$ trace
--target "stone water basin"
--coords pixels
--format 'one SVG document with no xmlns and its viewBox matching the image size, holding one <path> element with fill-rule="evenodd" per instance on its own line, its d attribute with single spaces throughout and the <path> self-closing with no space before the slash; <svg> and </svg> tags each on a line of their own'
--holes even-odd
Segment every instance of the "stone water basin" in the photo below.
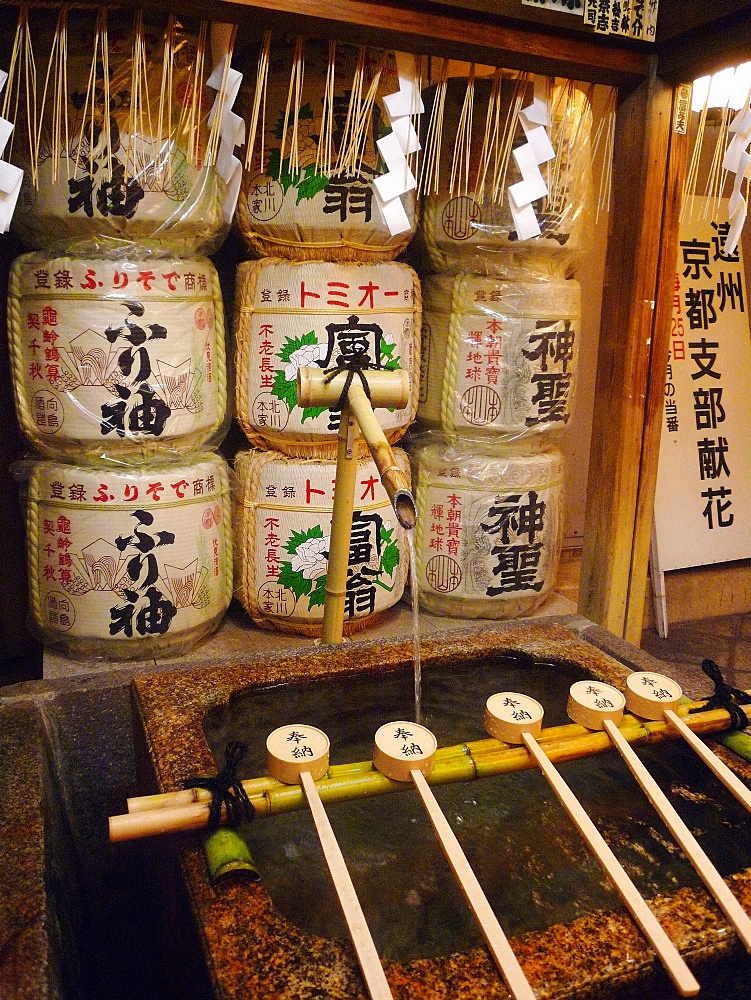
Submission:
<svg viewBox="0 0 751 1000">
<path fill-rule="evenodd" d="M 434 788 L 538 997 L 678 995 L 538 771 L 529 770 Z M 374 732 L 383 721 L 413 717 L 411 643 L 380 641 L 314 648 L 305 656 L 284 656 L 236 665 L 139 678 L 134 683 L 134 702 L 144 744 L 144 790 L 173 790 L 189 777 L 216 770 L 228 739 L 242 739 L 250 746 L 241 777 L 264 773 L 265 736 L 278 725 L 301 721 L 325 729 L 332 741 L 331 764 L 370 759 Z M 283 1000 L 367 997 L 309 815 L 303 811 L 258 819 L 244 831 L 263 880 L 255 885 L 239 880 L 210 883 L 198 835 L 175 837 L 180 887 L 185 889 L 205 966 L 208 995 L 224 998 Z M 329 805 L 328 809 L 395 998 L 504 998 L 508 996 L 413 792 L 409 791 Z M 423 641 L 423 722 L 436 733 L 440 746 L 483 739 L 482 714 L 485 699 L 496 690 L 522 690 L 543 702 L 546 727 L 566 724 L 566 698 L 571 682 L 588 676 L 621 686 L 628 670 L 559 622 L 524 622 L 445 634 Z M 699 978 L 703 996 L 748 968 L 734 935 L 614 751 L 559 765 L 565 777 Z M 751 841 L 747 814 L 682 743 L 671 742 L 638 751 L 747 910 L 751 910 Z"/>
</svg>

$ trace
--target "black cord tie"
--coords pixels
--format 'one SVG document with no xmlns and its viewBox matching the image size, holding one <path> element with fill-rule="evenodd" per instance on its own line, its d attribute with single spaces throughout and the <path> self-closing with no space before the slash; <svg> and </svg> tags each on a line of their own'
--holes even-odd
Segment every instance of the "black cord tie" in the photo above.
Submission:
<svg viewBox="0 0 751 1000">
<path fill-rule="evenodd" d="M 749 719 L 739 705 L 751 704 L 751 696 L 745 692 L 728 684 L 724 679 L 719 667 L 712 659 L 704 659 L 701 664 L 702 670 L 713 681 L 715 688 L 713 695 L 707 700 L 704 706 L 691 709 L 689 714 L 700 711 L 717 708 L 725 709 L 731 716 L 730 730 L 744 730 L 748 725 Z"/>
<path fill-rule="evenodd" d="M 359 378 L 369 402 L 371 398 L 371 391 L 365 373 L 371 366 L 366 355 L 360 356 L 355 355 L 347 364 L 340 363 L 337 367 L 325 370 L 324 384 L 328 385 L 339 373 L 346 372 L 343 388 L 337 403 L 330 406 L 330 410 L 340 410 L 347 404 L 347 395 L 356 374 Z"/>
<path fill-rule="evenodd" d="M 242 741 L 230 741 L 225 748 L 225 767 L 213 777 L 187 779 L 183 783 L 184 788 L 203 788 L 211 792 L 212 796 L 207 824 L 207 830 L 214 831 L 220 826 L 222 807 L 226 810 L 226 825 L 236 826 L 254 819 L 256 813 L 241 782 L 237 777 L 236 772 L 245 755 L 247 747 Z"/>
</svg>

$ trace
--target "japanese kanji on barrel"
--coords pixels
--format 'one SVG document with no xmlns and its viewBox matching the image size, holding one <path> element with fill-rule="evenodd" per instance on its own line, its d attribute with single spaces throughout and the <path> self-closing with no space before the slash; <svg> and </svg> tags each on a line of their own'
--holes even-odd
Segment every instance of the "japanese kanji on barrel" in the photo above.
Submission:
<svg viewBox="0 0 751 1000">
<path fill-rule="evenodd" d="M 459 440 L 451 445 L 441 441 L 416 444 L 411 452 L 416 482 L 416 498 L 419 514 L 416 531 L 416 548 L 420 607 L 429 612 L 468 618 L 509 618 L 533 612 L 554 589 L 559 562 L 563 527 L 563 456 L 557 449 L 531 454 Z"/>
<path fill-rule="evenodd" d="M 424 303 L 422 348 L 423 360 L 418 419 L 424 425 L 468 437 L 491 438 L 495 441 L 522 441 L 530 447 L 544 447 L 566 427 L 570 416 L 576 375 L 580 321 L 580 287 L 576 281 L 524 272 L 520 281 L 470 275 L 427 277 L 423 283 Z"/>
<path fill-rule="evenodd" d="M 196 453 L 183 463 L 156 464 L 138 469 L 113 466 L 86 467 L 45 460 L 32 462 L 28 486 L 27 529 L 31 626 L 45 644 L 75 657 L 102 657 L 119 660 L 178 654 L 218 627 L 232 597 L 232 547 L 230 490 L 227 464 L 217 454 Z"/>
<path fill-rule="evenodd" d="M 239 481 L 234 516 L 236 595 L 256 624 L 269 629 L 311 635 L 321 635 L 336 465 L 334 461 L 293 459 L 272 451 L 250 449 L 237 453 L 234 467 Z M 404 590 L 408 568 L 407 543 L 372 459 L 359 461 L 354 505 L 345 606 L 344 634 L 348 634 L 375 623 L 381 613 L 398 602 Z M 398 448 L 393 451 L 399 466 L 408 471 L 409 463 L 405 452 Z"/>
<path fill-rule="evenodd" d="M 52 257 L 40 253 L 22 255 L 12 263 L 9 285 L 8 330 L 16 406 L 20 426 L 29 443 L 42 454 L 94 461 L 105 455 L 122 457 L 139 464 L 156 454 L 183 453 L 221 440 L 228 417 L 223 305 L 217 273 L 210 260 L 133 254 L 111 258 Z"/>
<path fill-rule="evenodd" d="M 106 63 L 95 31 L 96 12 L 70 10 L 67 35 L 66 92 L 60 95 L 65 107 L 56 106 L 57 83 L 44 89 L 47 99 L 30 131 L 39 129 L 38 152 L 29 148 L 25 101 L 21 100 L 11 159 L 26 172 L 11 231 L 30 247 L 71 252 L 80 241 L 93 241 L 105 253 L 107 241 L 120 239 L 165 252 L 186 255 L 214 252 L 230 228 L 222 213 L 227 186 L 215 169 L 204 161 L 209 134 L 208 117 L 214 94 L 196 76 L 197 36 L 177 25 L 164 69 L 165 29 L 163 19 L 145 23 L 143 39 L 144 51 L 134 67 L 133 12 L 109 12 Z M 40 65 L 46 66 L 54 35 L 54 20 L 45 19 L 34 40 Z"/>
<path fill-rule="evenodd" d="M 339 412 L 321 407 L 301 407 L 297 400 L 297 368 L 316 365 L 326 370 L 347 366 L 407 370 L 413 388 L 408 406 L 395 412 L 380 408 L 375 412 L 390 444 L 405 434 L 417 411 L 419 369 L 420 285 L 414 270 L 399 263 L 353 264 L 267 259 L 238 265 L 234 325 L 236 341 L 236 417 L 251 443 L 301 457 L 335 457 Z"/>
<path fill-rule="evenodd" d="M 359 49 L 345 44 L 335 45 L 333 91 L 327 98 L 329 80 L 329 45 L 320 39 L 306 39 L 304 47 L 304 71 L 296 106 L 290 107 L 290 77 L 296 41 L 274 37 L 267 84 L 263 166 L 255 156 L 251 169 L 245 171 L 235 218 L 241 234 L 256 254 L 304 260 L 378 261 L 391 260 L 407 245 L 418 224 L 415 191 L 402 195 L 402 203 L 411 227 L 405 232 L 392 236 L 377 204 L 373 181 L 388 171 L 375 143 L 389 131 L 389 118 L 382 98 L 401 89 L 393 52 L 363 48 L 362 76 L 357 78 Z M 239 100 L 247 121 L 251 119 L 253 88 L 246 83 L 254 78 L 258 52 L 246 52 L 245 81 Z M 324 163 L 319 152 L 326 127 L 323 121 L 325 102 L 330 100 L 331 162 Z M 374 81 L 377 88 L 371 114 L 363 118 L 366 102 L 353 99 L 353 92 L 362 88 L 363 100 Z M 356 134 L 359 151 L 352 159 L 345 154 Z"/>
</svg>

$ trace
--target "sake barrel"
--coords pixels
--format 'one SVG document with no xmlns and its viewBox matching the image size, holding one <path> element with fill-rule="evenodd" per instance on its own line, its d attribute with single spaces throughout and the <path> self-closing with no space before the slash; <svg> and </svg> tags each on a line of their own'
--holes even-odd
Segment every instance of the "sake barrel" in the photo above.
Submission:
<svg viewBox="0 0 751 1000">
<path fill-rule="evenodd" d="M 384 369 L 404 369 L 409 373 L 412 389 L 410 402 L 403 410 L 375 409 L 376 416 L 390 444 L 404 435 L 417 410 L 419 373 L 420 285 L 414 270 L 399 263 L 368 264 L 321 262 L 294 262 L 274 258 L 238 265 L 234 325 L 236 344 L 236 418 L 251 443 L 300 457 L 335 457 L 340 413 L 323 407 L 301 407 L 297 401 L 297 369 L 302 366 L 318 366 L 327 371 L 345 363 Z"/>
<path fill-rule="evenodd" d="M 416 551 L 420 607 L 427 611 L 454 617 L 504 619 L 532 613 L 554 589 L 559 562 L 563 527 L 563 457 L 557 449 L 529 455 L 508 449 L 483 447 L 459 441 L 449 446 L 442 442 L 416 446 L 411 454 L 415 469 L 417 510 Z"/>
<path fill-rule="evenodd" d="M 474 437 L 492 437 L 496 441 L 516 441 L 534 447 L 549 445 L 570 420 L 576 375 L 580 324 L 580 287 L 576 281 L 525 272 L 526 280 L 513 281 L 465 274 L 454 276 L 432 276 L 424 280 L 423 359 L 418 418 L 426 426 Z"/>
<path fill-rule="evenodd" d="M 216 251 L 230 228 L 222 213 L 227 184 L 206 160 L 210 131 L 207 119 L 217 92 L 204 86 L 211 69 L 211 54 L 199 46 L 199 37 L 177 24 L 164 66 L 166 16 L 146 19 L 141 42 L 136 43 L 132 13 L 108 12 L 106 41 L 97 25 L 97 11 L 69 11 L 65 75 L 61 74 L 53 52 L 55 19 L 31 13 L 37 70 L 43 82 L 49 66 L 52 71 L 38 111 L 38 153 L 28 137 L 25 99 L 19 101 L 10 159 L 26 172 L 11 231 L 31 248 L 72 250 L 80 241 L 95 241 L 101 245 L 115 239 L 186 256 Z"/>
<path fill-rule="evenodd" d="M 177 655 L 218 627 L 232 597 L 231 509 L 228 468 L 218 454 L 195 453 L 189 461 L 154 465 L 138 469 L 114 466 L 85 467 L 46 460 L 33 462 L 28 486 L 27 527 L 31 624 L 44 643 L 75 657 L 100 657 L 114 661 Z"/>
<path fill-rule="evenodd" d="M 237 228 L 253 251 L 260 255 L 288 257 L 299 260 L 319 259 L 351 261 L 391 260 L 404 248 L 416 229 L 417 211 L 414 189 L 400 196 L 403 230 L 392 234 L 378 204 L 374 182 L 389 172 L 375 142 L 393 131 L 383 97 L 400 91 L 402 80 L 415 86 L 415 108 L 420 98 L 414 58 L 404 55 L 398 73 L 395 52 L 336 44 L 333 59 L 333 75 L 329 74 L 329 42 L 307 38 L 301 60 L 295 61 L 295 40 L 273 37 L 271 55 L 262 115 L 265 126 L 262 145 L 258 135 L 252 165 L 245 170 L 236 213 Z M 248 123 L 252 121 L 258 51 L 251 49 L 237 56 L 244 69 L 244 83 L 239 102 Z M 293 66 L 302 67 L 302 79 L 293 76 Z"/>
<path fill-rule="evenodd" d="M 54 257 L 39 253 L 22 255 L 13 262 L 9 283 L 8 330 L 16 406 L 20 426 L 30 444 L 42 454 L 94 460 L 106 455 L 121 457 L 131 463 L 144 462 L 157 453 L 182 453 L 220 440 L 227 422 L 227 384 L 222 297 L 216 270 L 207 258 L 182 259 L 154 256 L 104 258 Z"/>
<path fill-rule="evenodd" d="M 444 107 L 438 191 L 424 197 L 420 233 L 426 270 L 441 273 L 471 272 L 509 276 L 519 264 L 550 273 L 563 273 L 587 246 L 592 214 L 592 112 L 587 94 L 571 81 L 558 81 L 550 88 L 547 103 L 548 126 L 535 126 L 545 130 L 556 156 L 539 168 L 548 193 L 531 203 L 541 233 L 535 237 L 520 238 L 509 204 L 509 188 L 524 179 L 512 151 L 530 145 L 518 115 L 519 109 L 532 106 L 534 99 L 532 84 L 504 78 L 495 98 L 491 80 L 475 80 L 470 121 L 471 135 L 462 132 L 461 123 L 466 123 L 467 79 L 453 79 L 448 82 Z M 466 163 L 466 182 L 461 168 Z"/>
<path fill-rule="evenodd" d="M 234 466 L 238 481 L 234 522 L 236 595 L 257 625 L 284 632 L 321 635 L 336 465 L 333 461 L 292 459 L 276 452 L 250 449 L 237 453 Z M 397 603 L 403 594 L 408 568 L 407 543 L 372 460 L 358 461 L 345 604 L 344 631 L 346 635 L 376 623 L 384 611 Z M 406 471 L 410 468 L 406 453 L 397 447 L 394 452 L 398 465 Z"/>
</svg>

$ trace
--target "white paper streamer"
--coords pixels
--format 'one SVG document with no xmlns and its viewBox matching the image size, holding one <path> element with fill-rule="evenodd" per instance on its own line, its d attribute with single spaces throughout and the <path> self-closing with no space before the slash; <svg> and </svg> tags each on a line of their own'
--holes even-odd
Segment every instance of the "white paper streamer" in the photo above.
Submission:
<svg viewBox="0 0 751 1000">
<path fill-rule="evenodd" d="M 751 154 L 748 147 L 751 142 L 751 109 L 748 105 L 748 96 L 747 94 L 746 105 L 739 110 L 728 128 L 731 137 L 725 152 L 722 166 L 725 171 L 735 174 L 733 189 L 728 202 L 729 220 L 729 230 L 723 246 L 723 254 L 730 256 L 736 251 L 747 215 L 747 203 L 741 192 L 743 182 L 751 170 Z"/>
<path fill-rule="evenodd" d="M 384 97 L 384 104 L 388 112 L 392 131 L 377 141 L 377 145 L 389 171 L 374 180 L 375 200 L 392 237 L 408 231 L 411 225 L 401 200 L 402 195 L 416 188 L 416 180 L 408 165 L 407 156 L 421 149 L 418 137 L 411 120 L 412 115 L 423 112 L 424 107 L 416 80 L 414 56 L 407 53 L 395 52 L 399 83 L 399 91 Z"/>
<path fill-rule="evenodd" d="M 0 159 L 0 233 L 8 232 L 12 218 L 18 199 L 23 178 L 23 171 L 19 168 Z M 14 127 L 12 123 L 0 117 L 0 158 L 4 155 L 5 147 L 12 133 Z M 0 70 L 0 93 L 8 79 L 8 72 Z"/>
<path fill-rule="evenodd" d="M 206 82 L 208 86 L 218 91 L 208 118 L 208 125 L 212 126 L 221 105 L 222 109 L 222 118 L 219 126 L 220 142 L 215 168 L 226 184 L 226 192 L 222 207 L 224 220 L 229 224 L 232 220 L 239 195 L 242 172 L 241 162 L 234 154 L 235 147 L 245 141 L 245 123 L 243 118 L 232 111 L 232 107 L 238 95 L 243 76 L 240 72 L 227 65 L 228 55 L 225 51 Z M 221 37 L 212 35 L 212 44 L 222 41 Z M 223 80 L 225 84 L 224 94 L 221 90 Z M 225 46 L 229 44 L 227 39 Z"/>
<path fill-rule="evenodd" d="M 541 231 L 532 203 L 548 194 L 548 188 L 539 166 L 555 158 L 555 152 L 546 130 L 549 121 L 548 104 L 546 96 L 546 77 L 534 76 L 534 96 L 532 104 L 521 110 L 519 117 L 528 142 L 513 151 L 513 155 L 522 178 L 520 182 L 509 186 L 509 205 L 519 240 L 525 240 L 540 235 Z"/>
</svg>

